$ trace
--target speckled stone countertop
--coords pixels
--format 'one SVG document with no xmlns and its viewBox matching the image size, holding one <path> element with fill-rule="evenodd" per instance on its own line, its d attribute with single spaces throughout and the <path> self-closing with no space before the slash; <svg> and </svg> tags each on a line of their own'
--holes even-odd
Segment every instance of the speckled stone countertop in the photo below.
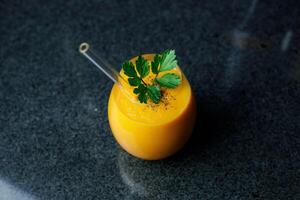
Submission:
<svg viewBox="0 0 300 200">
<path fill-rule="evenodd" d="M 158 1 L 117 1 L 113 0 L 101 1 L 4 1 L 0 3 L 0 200 L 95 199 L 291 199 L 300 199 L 300 28 L 300 5 L 299 1 L 262 0 Z M 191 83 L 197 100 L 199 117 L 192 139 L 181 152 L 165 160 L 151 162 L 140 160 L 129 155 L 120 148 L 112 136 L 107 119 L 107 102 L 112 83 L 83 57 L 78 52 L 78 45 L 84 41 L 91 43 L 101 56 L 118 65 L 124 60 L 141 53 L 158 52 L 170 48 L 176 49 L 180 65 Z"/>
</svg>

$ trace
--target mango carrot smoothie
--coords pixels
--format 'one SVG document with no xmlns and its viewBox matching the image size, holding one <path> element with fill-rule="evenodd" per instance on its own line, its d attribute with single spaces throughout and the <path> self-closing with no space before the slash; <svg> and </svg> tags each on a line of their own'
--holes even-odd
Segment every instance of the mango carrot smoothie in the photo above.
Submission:
<svg viewBox="0 0 300 200">
<path fill-rule="evenodd" d="M 163 70 L 159 73 L 151 66 L 152 70 L 146 71 L 142 69 L 133 72 L 134 68 L 136 70 L 139 63 L 145 64 L 141 58 L 140 63 L 137 57 L 130 60 L 131 67 L 123 68 L 120 73 L 120 77 L 125 81 L 129 81 L 130 84 L 123 84 L 123 88 L 114 83 L 110 96 L 108 107 L 108 116 L 111 129 L 114 136 L 118 143 L 129 153 L 135 156 L 143 159 L 152 160 L 163 159 L 173 154 L 183 147 L 191 135 L 195 121 L 196 115 L 196 105 L 189 82 L 175 62 L 175 66 L 167 71 Z M 143 59 L 148 61 L 149 65 L 154 65 L 158 57 L 153 54 L 142 55 Z M 148 75 L 143 78 L 134 79 L 143 73 Z M 149 92 L 147 93 L 141 89 L 149 87 Z"/>
</svg>

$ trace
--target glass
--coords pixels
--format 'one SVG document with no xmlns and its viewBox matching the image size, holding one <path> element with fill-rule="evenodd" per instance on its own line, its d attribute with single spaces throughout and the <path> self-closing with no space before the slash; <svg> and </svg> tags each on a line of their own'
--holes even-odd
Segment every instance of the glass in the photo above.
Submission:
<svg viewBox="0 0 300 200">
<path fill-rule="evenodd" d="M 105 63 L 94 54 L 87 53 L 89 51 L 84 51 L 86 57 L 90 60 L 112 80 L 115 82 L 110 94 L 108 106 L 108 117 L 110 126 L 113 134 L 118 143 L 129 153 L 135 156 L 143 159 L 152 160 L 163 159 L 175 153 L 182 148 L 189 138 L 193 129 L 196 117 L 196 103 L 189 83 L 179 66 L 175 67 L 171 72 L 180 75 L 182 82 L 179 86 L 173 89 L 167 89 L 163 90 L 162 98 L 159 104 L 155 104 L 150 101 L 146 104 L 138 103 L 136 95 L 132 92 L 134 88 L 127 83 L 127 79 L 122 70 L 118 74 L 116 70 Z M 151 62 L 155 54 L 146 54 L 142 57 Z M 134 64 L 137 57 L 133 57 L 130 61 Z M 94 58 L 101 61 L 98 64 Z M 148 76 L 151 78 L 151 74 Z"/>
</svg>

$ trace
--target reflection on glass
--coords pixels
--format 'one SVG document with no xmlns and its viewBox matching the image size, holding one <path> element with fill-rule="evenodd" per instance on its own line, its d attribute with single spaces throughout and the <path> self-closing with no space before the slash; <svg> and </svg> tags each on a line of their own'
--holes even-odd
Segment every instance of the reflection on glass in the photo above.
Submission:
<svg viewBox="0 0 300 200">
<path fill-rule="evenodd" d="M 293 31 L 289 30 L 285 33 L 285 34 L 281 42 L 281 51 L 283 51 L 283 52 L 287 50 L 289 48 L 293 34 Z"/>
<path fill-rule="evenodd" d="M 146 197 L 150 195 L 150 193 L 146 190 L 149 190 L 145 187 L 148 186 L 144 184 L 147 180 L 147 176 L 146 178 L 144 173 L 142 177 L 140 173 L 143 171 L 143 167 L 139 165 L 132 165 L 131 159 L 135 159 L 130 156 L 120 151 L 118 158 L 118 166 L 120 174 L 121 177 L 125 185 L 127 185 L 130 190 L 130 196 L 135 196 Z M 139 162 L 142 163 L 142 162 L 143 161 Z"/>
<path fill-rule="evenodd" d="M 183 180 L 187 177 L 175 177 L 170 166 L 166 167 L 162 167 L 161 162 L 165 161 L 157 161 L 151 162 L 138 159 L 128 154 L 123 151 L 120 151 L 117 162 L 119 172 L 123 182 L 128 188 L 130 192 L 126 198 L 131 200 L 133 197 L 141 199 L 157 199 L 165 197 L 169 199 L 173 199 L 179 195 L 178 192 L 184 189 L 182 185 L 178 182 L 178 180 L 185 182 L 188 180 Z"/>
<path fill-rule="evenodd" d="M 224 87 L 222 91 L 227 92 L 235 83 L 240 76 L 240 71 L 241 71 L 240 67 L 241 57 L 241 50 L 244 50 L 250 48 L 256 48 L 260 45 L 258 39 L 252 36 L 246 30 L 245 32 L 245 28 L 249 20 L 254 13 L 258 2 L 260 1 L 258 0 L 253 0 L 250 5 L 245 16 L 241 22 L 241 23 L 236 26 L 230 33 L 229 36 L 229 40 L 234 47 L 231 51 L 229 56 L 227 60 L 227 64 L 224 70 L 225 70 L 223 82 Z"/>
<path fill-rule="evenodd" d="M 36 198 L 28 194 L 23 191 L 22 191 L 5 181 L 0 179 L 0 200 L 36 200 Z"/>
<path fill-rule="evenodd" d="M 251 3 L 250 8 L 249 6 L 248 11 L 242 22 L 239 27 L 239 29 L 244 29 L 244 28 L 252 15 L 253 15 L 254 12 L 257 4 L 259 0 L 253 0 Z"/>
</svg>

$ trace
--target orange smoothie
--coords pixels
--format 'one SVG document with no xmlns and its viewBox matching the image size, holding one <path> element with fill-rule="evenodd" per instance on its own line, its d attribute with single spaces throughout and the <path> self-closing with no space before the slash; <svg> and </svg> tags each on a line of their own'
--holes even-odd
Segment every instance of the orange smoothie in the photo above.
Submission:
<svg viewBox="0 0 300 200">
<path fill-rule="evenodd" d="M 163 91 L 162 100 L 157 104 L 152 103 L 147 104 L 143 104 L 137 101 L 135 95 L 131 92 L 124 92 L 124 90 L 129 91 L 133 91 L 128 84 L 123 90 L 115 84 L 112 89 L 109 100 L 108 109 L 108 117 L 111 129 L 114 136 L 118 143 L 129 153 L 137 157 L 148 160 L 155 160 L 165 158 L 175 153 L 182 148 L 189 138 L 192 132 L 196 117 L 196 105 L 189 82 L 181 71 L 179 67 L 173 68 L 172 72 L 180 75 L 182 83 L 177 87 L 173 89 L 166 89 Z M 142 56 L 147 60 L 152 61 L 155 54 L 147 54 Z M 148 78 L 144 81 L 147 82 L 154 78 L 154 74 L 150 74 Z M 123 70 L 119 74 L 124 77 Z M 131 60 L 134 64 L 136 57 Z"/>
</svg>

